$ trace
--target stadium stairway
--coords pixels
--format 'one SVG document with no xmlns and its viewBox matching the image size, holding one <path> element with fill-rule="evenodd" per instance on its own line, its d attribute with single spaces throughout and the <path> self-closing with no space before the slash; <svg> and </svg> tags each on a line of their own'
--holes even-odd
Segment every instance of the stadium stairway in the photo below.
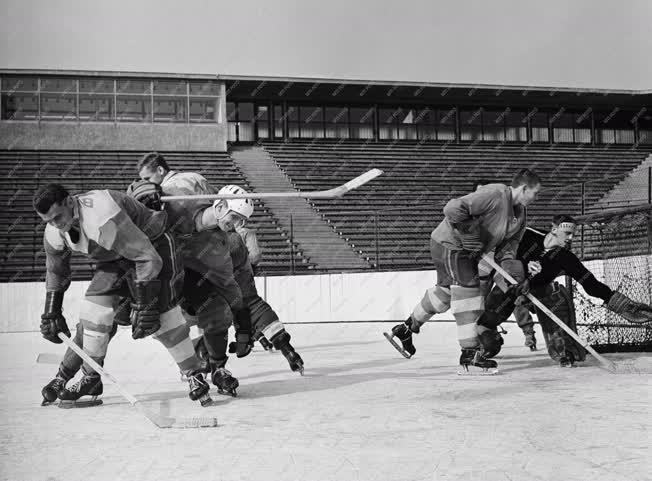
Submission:
<svg viewBox="0 0 652 481">
<path fill-rule="evenodd" d="M 652 166 L 652 153 L 643 161 L 639 167 L 635 169 L 624 179 L 612 189 L 606 193 L 604 197 L 600 199 L 593 210 L 600 210 L 609 208 L 614 206 L 623 207 L 629 204 L 639 204 L 648 202 L 650 183 L 649 173 Z"/>
<path fill-rule="evenodd" d="M 325 223 L 319 214 L 312 209 L 304 198 L 271 198 L 265 200 L 265 204 L 272 210 L 285 232 L 292 230 L 294 241 L 300 245 L 305 255 L 315 264 L 317 269 L 337 270 L 344 269 L 369 268 L 369 264 L 357 256 L 346 242 L 342 240 L 329 224 Z M 231 157 L 238 168 L 243 172 L 250 184 L 256 192 L 290 192 L 296 190 L 288 178 L 263 148 L 252 146 L 237 146 L 230 149 Z"/>
</svg>

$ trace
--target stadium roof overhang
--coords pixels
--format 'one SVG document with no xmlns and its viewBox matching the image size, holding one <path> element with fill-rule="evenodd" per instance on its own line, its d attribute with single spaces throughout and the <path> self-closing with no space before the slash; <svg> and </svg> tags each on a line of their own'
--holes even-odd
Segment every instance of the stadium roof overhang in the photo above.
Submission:
<svg viewBox="0 0 652 481">
<path fill-rule="evenodd" d="M 480 102 L 484 105 L 558 105 L 563 104 L 639 106 L 648 103 L 652 100 L 652 90 L 611 90 L 589 89 L 555 88 L 520 86 L 472 84 L 451 84 L 416 82 L 403 82 L 351 80 L 339 79 L 249 76 L 218 75 L 218 79 L 226 81 L 227 98 L 240 99 L 274 99 L 292 101 L 330 100 L 330 102 L 363 103 L 375 102 L 382 103 L 404 103 L 415 104 L 432 103 L 443 104 L 447 103 L 476 105 Z"/>
</svg>

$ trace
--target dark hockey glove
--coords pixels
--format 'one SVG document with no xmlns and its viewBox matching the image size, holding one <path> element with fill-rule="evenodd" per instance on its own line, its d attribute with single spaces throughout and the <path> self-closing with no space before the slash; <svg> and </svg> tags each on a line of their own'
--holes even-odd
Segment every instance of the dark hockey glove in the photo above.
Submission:
<svg viewBox="0 0 652 481">
<path fill-rule="evenodd" d="M 127 326 L 131 325 L 131 318 L 130 320 L 131 312 L 131 299 L 127 297 L 122 297 L 115 309 L 114 316 L 114 320 L 118 325 L 123 326 Z"/>
<path fill-rule="evenodd" d="M 253 346 L 253 339 L 250 332 L 244 331 L 236 331 L 236 341 L 230 343 L 229 348 L 229 353 L 235 353 L 238 358 L 246 357 L 251 351 Z"/>
<path fill-rule="evenodd" d="M 41 317 L 40 331 L 44 338 L 51 342 L 59 344 L 63 342 L 57 335 L 59 332 L 63 332 L 67 337 L 72 337 L 62 312 L 62 306 L 64 293 L 57 291 L 47 291 L 44 312 Z"/>
<path fill-rule="evenodd" d="M 638 324 L 652 322 L 652 306 L 642 303 L 633 300 L 619 292 L 615 291 L 606 306 L 610 310 L 618 314 L 630 322 Z"/>
<path fill-rule="evenodd" d="M 134 301 L 131 305 L 131 313 L 132 337 L 134 339 L 143 338 L 152 334 L 160 329 L 160 314 L 158 300 L 161 284 L 160 280 L 155 279 L 147 281 L 137 281 L 135 284 Z"/>
<path fill-rule="evenodd" d="M 131 183 L 127 189 L 127 194 L 131 197 L 140 202 L 150 209 L 155 210 L 161 210 L 162 204 L 161 202 L 162 190 L 159 185 L 149 181 L 143 180 L 137 180 Z"/>
<path fill-rule="evenodd" d="M 507 291 L 508 295 L 513 296 L 514 299 L 518 299 L 518 298 L 527 296 L 530 291 L 530 283 L 528 279 L 527 279 L 520 283 L 512 285 Z M 524 303 L 522 300 L 517 303 L 517 305 L 521 305 Z"/>
</svg>

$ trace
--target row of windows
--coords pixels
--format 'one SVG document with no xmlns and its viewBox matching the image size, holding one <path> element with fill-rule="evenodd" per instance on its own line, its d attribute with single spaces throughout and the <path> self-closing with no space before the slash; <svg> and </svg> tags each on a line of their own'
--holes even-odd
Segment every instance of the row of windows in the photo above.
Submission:
<svg viewBox="0 0 652 481">
<path fill-rule="evenodd" d="M 468 141 L 588 143 L 592 142 L 592 121 L 595 131 L 595 143 L 610 144 L 616 143 L 633 144 L 636 140 L 635 124 L 639 126 L 639 143 L 652 143 L 652 119 L 630 112 L 621 111 L 609 112 L 549 112 L 533 109 L 528 112 L 509 109 L 499 110 L 480 108 L 474 110 L 426 107 L 419 109 L 404 107 L 347 107 L 287 105 L 284 113 L 282 105 L 256 105 L 250 102 L 227 102 L 227 115 L 230 141 L 254 141 L 258 139 L 307 138 L 374 139 L 376 131 L 378 140 L 456 140 L 456 132 L 459 124 L 459 137 L 461 141 Z"/>
<path fill-rule="evenodd" d="M 1 103 L 0 119 L 7 120 L 73 121 L 145 122 L 216 123 L 219 109 L 219 88 L 218 83 L 207 81 L 165 80 L 41 78 L 25 77 L 4 77 L 0 79 Z"/>
</svg>

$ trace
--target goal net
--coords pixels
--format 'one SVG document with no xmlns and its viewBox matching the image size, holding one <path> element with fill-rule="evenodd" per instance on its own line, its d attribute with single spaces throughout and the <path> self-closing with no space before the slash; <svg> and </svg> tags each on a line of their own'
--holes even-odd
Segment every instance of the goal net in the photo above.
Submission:
<svg viewBox="0 0 652 481">
<path fill-rule="evenodd" d="M 574 249 L 597 279 L 637 301 L 652 304 L 652 204 L 637 207 L 603 212 L 586 216 L 580 216 L 579 221 L 581 226 L 574 242 Z M 580 285 L 573 282 L 572 289 L 576 312 L 578 334 L 599 352 L 652 351 L 652 325 L 635 325 L 601 306 L 602 302 L 586 295 Z"/>
</svg>

